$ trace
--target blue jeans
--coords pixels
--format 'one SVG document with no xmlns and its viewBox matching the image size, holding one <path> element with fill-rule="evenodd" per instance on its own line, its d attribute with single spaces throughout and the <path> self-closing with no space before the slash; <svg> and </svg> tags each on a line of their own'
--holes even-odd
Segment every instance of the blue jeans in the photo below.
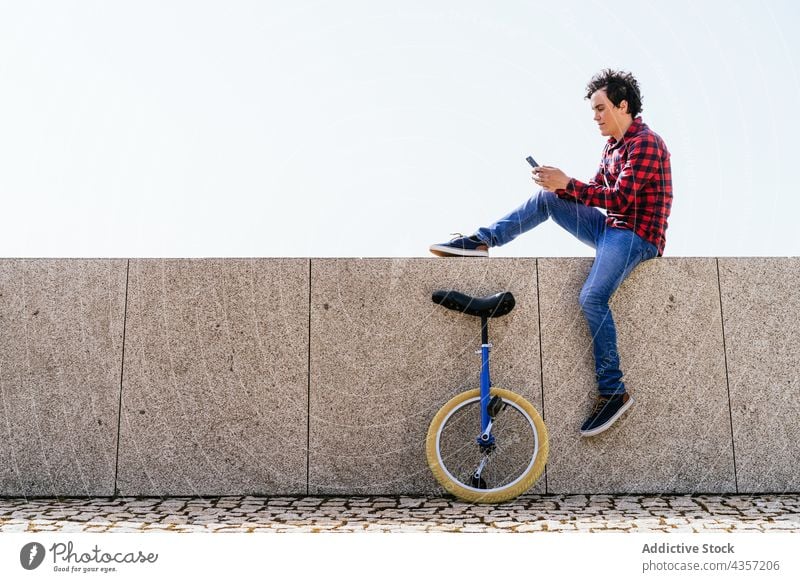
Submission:
<svg viewBox="0 0 800 582">
<path fill-rule="evenodd" d="M 524 232 L 532 229 L 549 218 L 586 244 L 597 250 L 591 270 L 579 296 L 579 302 L 592 335 L 596 374 L 599 393 L 604 396 L 626 393 L 620 368 L 615 324 L 608 303 L 613 293 L 640 262 L 651 259 L 657 255 L 657 247 L 629 229 L 606 227 L 606 217 L 599 209 L 587 206 L 577 201 L 561 199 L 553 192 L 540 190 L 518 208 L 488 227 L 480 228 L 474 235 L 491 247 L 506 244 Z"/>
</svg>

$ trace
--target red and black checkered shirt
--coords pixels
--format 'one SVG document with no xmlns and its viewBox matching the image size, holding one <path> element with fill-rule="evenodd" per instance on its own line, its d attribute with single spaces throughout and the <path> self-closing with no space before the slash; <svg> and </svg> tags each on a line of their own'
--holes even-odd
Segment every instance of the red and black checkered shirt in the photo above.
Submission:
<svg viewBox="0 0 800 582">
<path fill-rule="evenodd" d="M 672 203 L 672 192 L 670 154 L 662 139 L 637 117 L 619 142 L 613 136 L 609 138 L 603 152 L 601 165 L 595 177 L 587 184 L 572 178 L 565 189 L 556 190 L 556 194 L 563 198 L 574 198 L 588 206 L 603 208 L 607 210 L 606 224 L 611 227 L 629 229 L 656 246 L 659 257 L 663 255 L 667 225 Z"/>
</svg>

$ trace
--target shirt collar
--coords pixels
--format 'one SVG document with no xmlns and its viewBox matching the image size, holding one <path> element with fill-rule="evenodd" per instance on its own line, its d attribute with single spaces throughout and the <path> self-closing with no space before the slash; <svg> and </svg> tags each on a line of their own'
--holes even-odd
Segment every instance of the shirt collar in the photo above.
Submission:
<svg viewBox="0 0 800 582">
<path fill-rule="evenodd" d="M 625 133 L 620 141 L 624 143 L 627 139 L 632 137 L 641 130 L 643 124 L 641 116 L 635 118 Z M 617 141 L 612 135 L 607 142 L 610 145 L 614 145 Z"/>
</svg>

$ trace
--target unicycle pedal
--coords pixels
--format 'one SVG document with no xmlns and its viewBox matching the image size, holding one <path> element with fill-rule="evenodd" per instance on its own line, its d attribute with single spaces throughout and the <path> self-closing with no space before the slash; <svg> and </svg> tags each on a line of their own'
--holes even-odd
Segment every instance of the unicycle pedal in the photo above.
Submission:
<svg viewBox="0 0 800 582">
<path fill-rule="evenodd" d="M 505 408 L 506 405 L 502 399 L 498 396 L 493 396 L 489 402 L 487 406 L 487 412 L 490 418 L 494 419 L 501 410 Z"/>
</svg>

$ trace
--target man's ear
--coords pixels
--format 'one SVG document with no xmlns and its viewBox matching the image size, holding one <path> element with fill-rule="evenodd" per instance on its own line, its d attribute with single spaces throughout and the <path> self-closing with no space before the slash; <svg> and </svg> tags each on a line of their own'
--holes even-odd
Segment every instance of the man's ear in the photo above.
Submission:
<svg viewBox="0 0 800 582">
<path fill-rule="evenodd" d="M 622 109 L 624 108 L 623 113 L 629 113 L 628 104 L 627 100 L 624 100 L 624 99 L 620 101 L 619 108 Z"/>
</svg>

